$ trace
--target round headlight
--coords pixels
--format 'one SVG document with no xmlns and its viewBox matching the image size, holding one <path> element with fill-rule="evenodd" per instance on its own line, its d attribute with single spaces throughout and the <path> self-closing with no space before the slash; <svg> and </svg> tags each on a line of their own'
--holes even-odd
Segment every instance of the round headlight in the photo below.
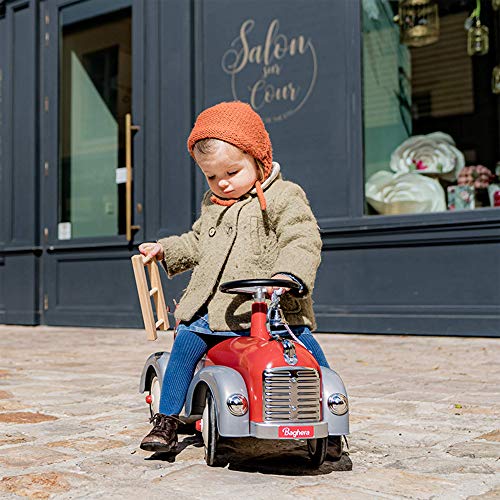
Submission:
<svg viewBox="0 0 500 500">
<path fill-rule="evenodd" d="M 241 416 L 246 414 L 248 410 L 248 401 L 243 395 L 239 394 L 231 394 L 227 399 L 226 403 L 231 414 L 237 416 Z"/>
<path fill-rule="evenodd" d="M 329 396 L 327 402 L 329 409 L 333 415 L 344 415 L 348 410 L 348 400 L 346 396 L 340 393 L 334 393 Z"/>
</svg>

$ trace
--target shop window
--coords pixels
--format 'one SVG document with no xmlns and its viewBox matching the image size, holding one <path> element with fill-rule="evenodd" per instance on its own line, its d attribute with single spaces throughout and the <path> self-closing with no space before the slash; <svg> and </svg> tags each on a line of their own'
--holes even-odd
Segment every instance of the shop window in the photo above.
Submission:
<svg viewBox="0 0 500 500">
<path fill-rule="evenodd" d="M 64 8 L 61 15 L 60 101 L 59 129 L 60 133 L 59 198 L 58 238 L 64 240 L 85 237 L 112 236 L 125 233 L 126 207 L 124 175 L 125 153 L 125 115 L 131 111 L 132 84 L 131 79 L 132 62 L 131 55 L 131 9 L 127 8 L 107 14 L 77 21 L 73 19 L 73 8 L 81 8 L 81 3 Z"/>
<path fill-rule="evenodd" d="M 499 133 L 500 57 L 499 42 L 500 0 L 362 0 L 363 44 L 363 87 L 365 215 L 403 214 L 485 209 L 500 209 L 500 166 Z"/>
</svg>

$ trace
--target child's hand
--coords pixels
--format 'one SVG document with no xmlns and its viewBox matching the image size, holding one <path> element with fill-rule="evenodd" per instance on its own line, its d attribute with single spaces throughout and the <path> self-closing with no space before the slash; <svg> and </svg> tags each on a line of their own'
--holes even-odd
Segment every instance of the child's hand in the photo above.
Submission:
<svg viewBox="0 0 500 500">
<path fill-rule="evenodd" d="M 163 250 L 160 244 L 155 242 L 147 242 L 141 244 L 138 249 L 143 256 L 143 264 L 147 264 L 151 259 L 156 258 L 156 260 L 162 260 L 164 256 Z"/>
<path fill-rule="evenodd" d="M 280 287 L 267 287 L 267 292 L 270 297 L 274 291 L 280 289 L 281 289 L 285 292 L 289 292 L 290 288 Z M 288 276 L 280 274 L 279 274 L 272 276 L 272 279 L 276 279 L 285 280 L 289 281 L 293 283 L 293 282 Z"/>
</svg>

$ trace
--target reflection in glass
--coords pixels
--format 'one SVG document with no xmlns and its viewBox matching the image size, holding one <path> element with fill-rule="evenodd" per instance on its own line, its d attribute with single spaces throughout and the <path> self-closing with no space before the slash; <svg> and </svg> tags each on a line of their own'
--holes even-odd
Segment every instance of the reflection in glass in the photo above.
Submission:
<svg viewBox="0 0 500 500">
<path fill-rule="evenodd" d="M 124 233 L 124 184 L 118 182 L 117 169 L 124 166 L 124 154 L 123 127 L 125 114 L 131 110 L 131 52 L 130 9 L 119 12 L 64 26 L 62 30 L 60 85 L 60 167 L 59 190 L 59 222 L 69 229 L 65 236 L 74 238 L 116 235 Z M 64 9 L 62 19 L 64 24 Z"/>
</svg>

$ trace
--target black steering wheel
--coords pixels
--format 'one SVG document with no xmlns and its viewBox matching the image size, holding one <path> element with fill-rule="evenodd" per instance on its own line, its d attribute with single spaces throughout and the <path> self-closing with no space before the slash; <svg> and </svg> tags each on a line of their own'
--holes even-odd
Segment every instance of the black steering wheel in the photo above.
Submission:
<svg viewBox="0 0 500 500">
<path fill-rule="evenodd" d="M 289 288 L 293 295 L 297 294 L 301 287 L 296 283 L 290 280 L 278 279 L 247 279 L 245 280 L 237 280 L 223 283 L 219 287 L 220 292 L 235 294 L 243 293 L 248 294 L 253 294 L 257 293 L 259 289 L 270 287 L 276 287 Z"/>
</svg>

